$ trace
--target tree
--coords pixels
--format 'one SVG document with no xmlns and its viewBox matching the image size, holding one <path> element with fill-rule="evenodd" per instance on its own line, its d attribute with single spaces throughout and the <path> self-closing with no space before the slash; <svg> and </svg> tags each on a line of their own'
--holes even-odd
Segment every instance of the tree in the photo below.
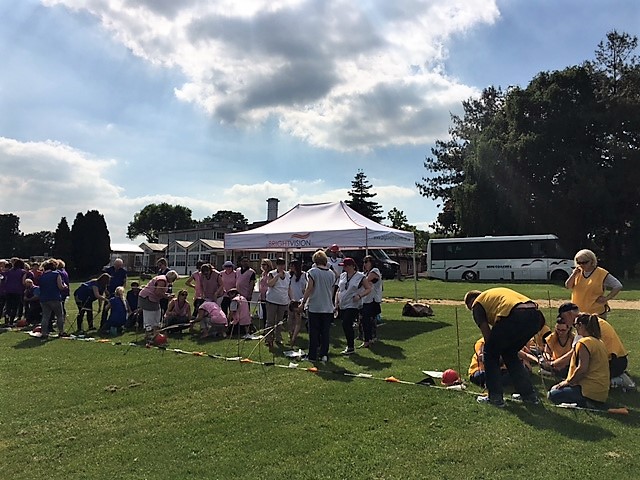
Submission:
<svg viewBox="0 0 640 480">
<path fill-rule="evenodd" d="M 34 256 L 49 256 L 51 255 L 54 243 L 54 233 L 50 231 L 41 231 L 28 234 L 23 234 L 19 239 L 18 246 L 16 250 L 16 256 L 23 258 L 28 258 Z"/>
<path fill-rule="evenodd" d="M 351 200 L 347 200 L 346 204 L 353 209 L 364 216 L 376 222 L 380 222 L 383 220 L 382 211 L 382 207 L 377 203 L 370 200 L 376 196 L 376 193 L 371 193 L 370 190 L 372 186 L 368 181 L 365 174 L 362 170 L 358 170 L 354 180 L 351 182 L 352 186 L 352 190 L 348 191 L 348 194 L 351 198 Z"/>
<path fill-rule="evenodd" d="M 149 242 L 158 242 L 158 232 L 185 229 L 190 228 L 194 226 L 194 222 L 191 217 L 192 212 L 189 208 L 179 205 L 173 206 L 167 203 L 151 204 L 144 207 L 141 211 L 136 213 L 132 222 L 128 223 L 127 238 L 133 239 L 140 235 L 144 235 Z"/>
<path fill-rule="evenodd" d="M 392 228 L 403 230 L 410 230 L 412 227 L 408 222 L 407 218 L 403 211 L 399 210 L 394 206 L 388 213 L 387 217 L 391 222 Z"/>
<path fill-rule="evenodd" d="M 203 218 L 200 222 L 201 224 L 210 223 L 215 223 L 227 226 L 230 230 L 245 230 L 248 225 L 248 221 L 242 213 L 226 210 L 219 210 L 214 215 Z"/>
<path fill-rule="evenodd" d="M 0 214 L 0 232 L 3 232 L 0 236 L 0 258 L 10 258 L 14 256 L 20 236 L 20 232 L 19 228 L 20 218 L 12 213 Z"/>
<path fill-rule="evenodd" d="M 75 267 L 75 271 L 81 275 L 93 275 L 101 271 L 104 266 L 109 263 L 111 251 L 109 232 L 106 223 L 102 214 L 95 210 L 85 212 L 87 214 L 78 213 L 71 229 L 71 234 L 73 249 L 73 264 Z"/>
<path fill-rule="evenodd" d="M 632 36 L 626 33 L 621 34 L 614 30 L 607 33 L 606 40 L 599 43 L 595 52 L 595 62 L 587 62 L 595 71 L 603 74 L 605 79 L 604 86 L 610 95 L 615 96 L 620 93 L 619 88 L 621 82 L 625 76 L 638 67 L 638 56 L 633 53 L 638 45 L 638 40 L 637 36 Z"/>
<path fill-rule="evenodd" d="M 424 166 L 431 173 L 416 184 L 422 195 L 442 200 L 443 209 L 436 224 L 437 233 L 470 235 L 557 233 L 570 249 L 593 247 L 608 266 L 635 264 L 640 257 L 639 219 L 640 201 L 640 115 L 640 68 L 632 51 L 637 46 L 637 38 L 611 32 L 596 53 L 597 62 L 537 74 L 526 88 L 511 88 L 504 96 L 486 88 L 479 99 L 463 102 L 463 117 L 453 116 L 449 140 L 437 142 Z"/>
<path fill-rule="evenodd" d="M 68 265 L 68 269 L 73 269 L 72 254 L 73 249 L 71 232 L 66 217 L 62 217 L 55 231 L 54 236 L 53 256 L 56 258 L 63 259 Z"/>
<path fill-rule="evenodd" d="M 424 251 L 429 238 L 428 232 L 420 230 L 414 226 L 409 224 L 406 216 L 403 211 L 399 210 L 394 206 L 388 213 L 388 218 L 392 223 L 391 227 L 406 231 L 410 231 L 414 233 L 415 251 Z"/>
</svg>

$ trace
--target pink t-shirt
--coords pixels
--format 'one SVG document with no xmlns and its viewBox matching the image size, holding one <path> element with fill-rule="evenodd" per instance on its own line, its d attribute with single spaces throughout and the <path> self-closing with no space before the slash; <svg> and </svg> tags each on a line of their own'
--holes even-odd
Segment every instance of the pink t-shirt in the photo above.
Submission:
<svg viewBox="0 0 640 480">
<path fill-rule="evenodd" d="M 161 299 L 165 297 L 165 293 L 167 292 L 167 288 L 156 289 L 156 285 L 161 281 L 164 281 L 165 288 L 169 283 L 167 280 L 165 275 L 159 275 L 150 280 L 149 283 L 140 291 L 139 296 L 145 298 L 152 302 L 158 303 Z"/>
<path fill-rule="evenodd" d="M 246 298 L 241 295 L 237 295 L 231 300 L 230 310 L 232 314 L 232 321 L 233 325 L 238 324 L 242 326 L 251 325 L 251 317 L 249 304 Z"/>
<path fill-rule="evenodd" d="M 199 310 L 204 310 L 210 318 L 212 323 L 216 324 L 227 325 L 227 319 L 224 313 L 220 307 L 216 302 L 207 301 L 200 305 Z"/>
</svg>

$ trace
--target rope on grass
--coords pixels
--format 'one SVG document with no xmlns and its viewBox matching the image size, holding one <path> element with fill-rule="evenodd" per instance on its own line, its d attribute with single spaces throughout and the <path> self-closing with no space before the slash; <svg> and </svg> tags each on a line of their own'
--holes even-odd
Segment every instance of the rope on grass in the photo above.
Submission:
<svg viewBox="0 0 640 480">
<path fill-rule="evenodd" d="M 485 392 L 466 390 L 466 385 L 462 384 L 447 386 L 423 383 L 425 381 L 413 382 L 399 379 L 394 376 L 380 377 L 365 373 L 353 373 L 343 370 L 320 369 L 314 365 L 302 368 L 299 364 L 291 362 L 287 365 L 273 362 L 264 362 L 241 356 L 229 357 L 217 354 L 213 354 L 202 351 L 188 351 L 176 348 L 169 348 L 165 346 L 145 345 L 132 342 L 123 342 L 106 339 L 98 339 L 91 337 L 82 337 L 70 336 L 60 338 L 66 340 L 92 342 L 102 344 L 109 344 L 113 346 L 142 347 L 149 349 L 154 349 L 164 352 L 173 352 L 180 355 L 187 355 L 248 364 L 253 364 L 263 366 L 270 366 L 319 374 L 343 376 L 368 380 L 374 380 L 413 386 L 426 386 L 431 389 L 445 390 L 464 393 L 476 396 Z M 587 412 L 629 415 L 628 407 L 617 407 L 606 409 L 597 409 L 582 407 L 572 404 L 552 405 L 558 408 L 578 410 Z"/>
</svg>

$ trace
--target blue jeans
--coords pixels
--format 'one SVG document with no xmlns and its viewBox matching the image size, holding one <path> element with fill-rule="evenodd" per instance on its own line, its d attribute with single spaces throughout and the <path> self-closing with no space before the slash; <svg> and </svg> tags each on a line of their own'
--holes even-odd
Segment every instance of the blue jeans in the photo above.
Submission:
<svg viewBox="0 0 640 480">
<path fill-rule="evenodd" d="M 585 407 L 587 399 L 583 395 L 581 390 L 581 386 L 570 386 L 559 389 L 554 389 L 549 391 L 547 396 L 550 401 L 555 404 L 566 403 L 574 403 L 581 407 Z"/>
<path fill-rule="evenodd" d="M 491 334 L 484 347 L 484 358 L 487 390 L 492 401 L 503 401 L 503 394 L 502 375 L 500 371 L 500 359 L 501 357 L 508 371 L 516 391 L 525 397 L 534 394 L 534 389 L 529 374 L 518 357 L 518 353 L 524 346 L 540 329 L 544 322 L 544 318 L 539 310 L 531 308 L 513 309 L 509 316 L 498 321 L 491 330 Z"/>
<path fill-rule="evenodd" d="M 329 346 L 329 335 L 331 322 L 333 321 L 333 313 L 322 313 L 308 312 L 309 345 L 308 358 L 309 360 L 314 361 L 318 359 L 317 355 L 319 352 L 320 357 L 328 356 Z"/>
</svg>

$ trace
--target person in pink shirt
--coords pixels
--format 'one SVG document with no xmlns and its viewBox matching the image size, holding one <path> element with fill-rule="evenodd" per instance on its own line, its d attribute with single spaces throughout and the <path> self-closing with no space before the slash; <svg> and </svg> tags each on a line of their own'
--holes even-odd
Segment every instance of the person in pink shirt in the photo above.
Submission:
<svg viewBox="0 0 640 480">
<path fill-rule="evenodd" d="M 239 335 L 241 331 L 243 335 L 250 334 L 251 316 L 249 303 L 245 297 L 239 293 L 238 289 L 234 288 L 229 291 L 229 295 L 231 299 L 228 316 L 227 317 L 231 327 L 230 334 L 233 335 L 237 330 Z"/>
<path fill-rule="evenodd" d="M 246 255 L 240 258 L 240 266 L 236 270 L 237 277 L 236 286 L 239 293 L 250 303 L 252 302 L 253 293 L 256 281 L 256 273 L 250 266 L 249 259 Z"/>
<path fill-rule="evenodd" d="M 218 298 L 222 296 L 223 291 L 223 287 L 221 275 L 211 264 L 204 264 L 201 268 L 201 274 L 199 280 L 201 291 L 205 302 L 216 302 Z"/>
<path fill-rule="evenodd" d="M 184 325 L 188 328 L 191 315 L 191 306 L 187 300 L 188 294 L 187 290 L 182 290 L 178 291 L 178 296 L 173 298 L 169 303 L 165 315 L 165 326 L 180 325 Z"/>
<path fill-rule="evenodd" d="M 138 298 L 138 306 L 142 309 L 143 315 L 143 321 L 145 332 L 145 340 L 149 343 L 159 331 L 162 316 L 160 305 L 160 300 L 167 299 L 174 297 L 168 291 L 170 285 L 177 280 L 178 276 L 177 271 L 171 270 L 164 275 L 156 275 L 140 292 Z"/>
<path fill-rule="evenodd" d="M 186 287 L 194 288 L 195 292 L 194 294 L 193 309 L 193 318 L 196 317 L 199 306 L 204 302 L 204 298 L 200 281 L 201 272 L 201 268 L 205 263 L 199 260 L 196 264 L 196 271 L 192 273 L 185 283 Z"/>
<path fill-rule="evenodd" d="M 231 299 L 228 293 L 231 289 L 236 289 L 237 275 L 234 264 L 230 261 L 226 261 L 223 265 L 223 270 L 220 275 L 222 280 L 223 288 L 223 296 L 221 304 L 221 307 L 226 316 L 228 312 L 229 306 L 231 302 Z"/>
<path fill-rule="evenodd" d="M 206 301 L 200 305 L 196 319 L 196 322 L 200 322 L 201 330 L 201 338 L 206 338 L 212 335 L 226 337 L 227 319 L 219 305 L 213 301 Z"/>
</svg>

